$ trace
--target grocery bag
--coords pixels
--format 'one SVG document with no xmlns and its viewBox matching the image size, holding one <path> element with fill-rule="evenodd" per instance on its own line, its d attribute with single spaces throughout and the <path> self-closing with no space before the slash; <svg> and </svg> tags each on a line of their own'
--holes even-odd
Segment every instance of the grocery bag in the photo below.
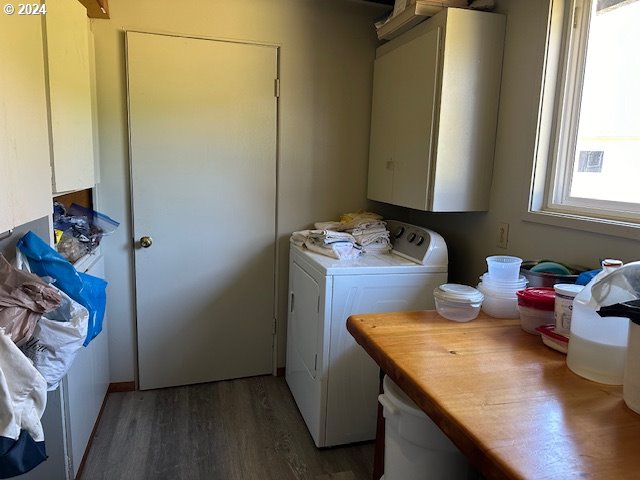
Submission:
<svg viewBox="0 0 640 480">
<path fill-rule="evenodd" d="M 52 288 L 35 275 L 16 269 L 0 253 L 0 326 L 14 343 L 19 346 L 25 343 L 32 336 L 37 322 L 42 314 L 57 307 L 60 303 L 60 297 L 56 289 Z"/>
<path fill-rule="evenodd" d="M 45 379 L 47 383 L 47 390 L 51 391 L 56 389 L 60 381 L 66 374 L 79 351 L 83 346 L 87 333 L 89 315 L 88 310 L 63 292 L 59 290 L 61 297 L 61 303 L 58 308 L 43 315 L 36 325 L 33 336 L 21 349 L 26 356 L 32 361 L 35 367 Z"/>
<path fill-rule="evenodd" d="M 17 243 L 17 247 L 28 260 L 31 271 L 41 277 L 53 277 L 56 287 L 87 309 L 89 314 L 87 333 L 83 346 L 85 346 L 101 332 L 106 305 L 106 290 L 107 282 L 103 279 L 79 272 L 74 267 L 70 262 L 52 248 L 35 234 L 29 230 Z"/>
</svg>

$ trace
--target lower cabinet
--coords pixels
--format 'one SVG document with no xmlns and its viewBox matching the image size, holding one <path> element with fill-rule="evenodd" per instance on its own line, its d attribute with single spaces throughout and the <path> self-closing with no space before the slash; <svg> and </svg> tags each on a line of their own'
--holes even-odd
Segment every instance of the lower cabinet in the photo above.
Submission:
<svg viewBox="0 0 640 480">
<path fill-rule="evenodd" d="M 66 398 L 69 444 L 68 454 L 71 461 L 71 468 L 75 478 L 79 469 L 109 386 L 109 364 L 107 322 L 104 322 L 102 332 L 85 348 L 80 351 L 66 377 Z M 104 258 L 100 255 L 95 256 L 91 255 L 86 259 L 85 268 L 80 265 L 76 265 L 76 269 L 104 279 Z"/>
</svg>

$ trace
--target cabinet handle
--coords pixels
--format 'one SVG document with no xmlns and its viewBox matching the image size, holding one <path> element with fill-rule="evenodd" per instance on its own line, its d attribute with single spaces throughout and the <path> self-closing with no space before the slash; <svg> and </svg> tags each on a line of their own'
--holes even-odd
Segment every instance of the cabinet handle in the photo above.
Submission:
<svg viewBox="0 0 640 480">
<path fill-rule="evenodd" d="M 294 292 L 290 292 L 290 312 L 292 313 L 294 309 Z"/>
</svg>

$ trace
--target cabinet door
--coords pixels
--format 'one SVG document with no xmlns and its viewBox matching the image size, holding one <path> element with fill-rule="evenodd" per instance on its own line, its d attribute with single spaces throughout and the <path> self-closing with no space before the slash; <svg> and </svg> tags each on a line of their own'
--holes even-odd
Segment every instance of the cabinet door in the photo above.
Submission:
<svg viewBox="0 0 640 480">
<path fill-rule="evenodd" d="M 395 133 L 395 127 L 400 115 L 393 93 L 394 85 L 397 75 L 394 69 L 395 56 L 389 54 L 376 59 L 374 66 L 371 130 L 370 135 L 370 148 L 368 182 L 368 198 L 374 200 L 390 203 L 393 201 L 393 164 Z"/>
<path fill-rule="evenodd" d="M 290 315 L 292 342 L 295 357 L 300 359 L 304 368 L 313 379 L 317 374 L 318 344 L 320 325 L 319 285 L 312 277 L 294 262 L 291 271 L 292 278 L 290 282 L 292 286 L 291 295 Z"/>
<path fill-rule="evenodd" d="M 48 0 L 46 20 L 46 44 L 53 161 L 53 181 L 55 193 L 92 187 L 94 183 L 92 105 L 89 60 L 89 39 L 88 22 L 85 8 L 76 0 Z"/>
<path fill-rule="evenodd" d="M 324 398 L 326 387 L 322 372 L 321 346 L 319 343 L 323 333 L 324 310 L 319 307 L 321 298 L 325 298 L 324 294 L 325 290 L 324 280 L 319 283 L 294 260 L 290 260 L 289 276 L 290 294 L 287 336 L 286 381 L 317 447 L 324 445 Z"/>
<path fill-rule="evenodd" d="M 437 81 L 439 70 L 441 27 L 430 31 L 397 49 L 395 69 L 399 78 L 397 84 L 395 95 L 401 117 L 396 123 L 396 145 L 394 153 L 393 204 L 423 210 L 427 209 L 430 192 L 430 176 L 437 145 L 434 145 L 436 122 L 435 116 L 439 102 L 438 82 Z"/>
<path fill-rule="evenodd" d="M 47 215 L 51 212 L 51 177 L 44 73 L 43 68 L 42 33 L 41 18 L 37 15 L 10 15 L 2 14 L 0 20 L 0 116 L 0 232 Z"/>
<path fill-rule="evenodd" d="M 436 28 L 378 57 L 375 61 L 370 150 L 368 198 L 389 203 L 425 210 L 427 204 L 432 148 L 434 134 L 440 52 L 441 28 Z"/>
<path fill-rule="evenodd" d="M 109 379 L 107 319 L 105 319 L 102 332 L 85 348 L 81 349 L 66 376 L 66 383 L 68 414 L 68 429 L 71 441 L 70 449 L 73 473 L 77 474 L 89 442 L 107 392 Z M 78 269 L 91 275 L 104 278 L 104 259 L 100 255 L 88 269 Z"/>
</svg>

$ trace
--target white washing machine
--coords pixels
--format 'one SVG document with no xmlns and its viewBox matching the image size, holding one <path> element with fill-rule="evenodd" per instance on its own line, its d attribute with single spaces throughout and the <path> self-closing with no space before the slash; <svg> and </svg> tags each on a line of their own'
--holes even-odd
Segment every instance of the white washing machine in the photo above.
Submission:
<svg viewBox="0 0 640 480">
<path fill-rule="evenodd" d="M 355 341 L 346 328 L 346 320 L 351 314 L 434 309 L 433 289 L 447 281 L 448 256 L 446 244 L 440 235 L 430 230 L 396 221 L 386 221 L 392 235 L 393 249 L 392 254 L 360 256 L 357 260 L 341 261 L 291 245 L 289 269 L 289 298 L 286 369 L 286 381 L 317 447 L 324 447 L 374 439 L 376 428 L 379 369 L 375 363 Z"/>
</svg>

